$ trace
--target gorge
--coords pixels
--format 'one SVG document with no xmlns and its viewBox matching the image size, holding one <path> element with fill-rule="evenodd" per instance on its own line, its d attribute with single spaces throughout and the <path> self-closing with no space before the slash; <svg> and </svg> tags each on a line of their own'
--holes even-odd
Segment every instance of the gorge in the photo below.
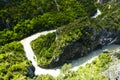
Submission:
<svg viewBox="0 0 120 80">
<path fill-rule="evenodd" d="M 68 62 L 72 59 L 75 59 L 81 57 L 88 55 L 86 54 L 97 49 L 99 49 L 103 47 L 104 46 L 112 44 L 120 44 L 120 31 L 116 29 L 109 30 L 105 29 L 101 29 L 98 31 L 97 31 L 94 29 L 87 26 L 85 27 L 84 28 L 82 34 L 84 34 L 84 35 L 80 37 L 82 38 L 80 38 L 66 46 L 65 47 L 62 52 L 63 53 L 61 53 L 52 60 L 50 64 L 44 66 L 40 66 L 46 68 L 51 68 L 59 66 L 62 64 L 66 63 L 70 63 Z M 92 36 L 89 36 L 90 35 Z"/>
<path fill-rule="evenodd" d="M 53 59 L 50 63 L 46 65 L 42 65 L 42 67 L 40 64 L 41 69 L 37 70 L 39 69 L 35 69 L 38 71 L 38 73 L 34 72 L 37 74 L 41 74 L 43 73 L 39 73 L 42 72 L 40 71 L 45 72 L 44 74 L 50 74 L 54 76 L 58 76 L 59 72 L 60 74 L 60 69 L 56 69 L 55 71 L 55 67 L 57 67 L 64 64 L 65 63 L 71 63 L 72 61 L 70 60 L 75 59 L 76 59 L 80 57 L 82 58 L 84 56 L 91 55 L 86 53 L 89 53 L 97 49 L 99 49 L 103 47 L 104 46 L 108 46 L 110 45 L 111 47 L 111 44 L 119 44 L 120 42 L 120 31 L 116 28 L 111 28 L 113 29 L 107 28 L 98 28 L 98 30 L 95 29 L 97 28 L 93 28 L 89 26 L 84 26 L 81 32 L 83 34 L 85 34 L 79 38 L 66 46 L 64 48 L 62 52 L 63 53 L 61 53 L 57 56 L 53 58 Z M 98 9 L 97 12 L 92 18 L 96 18 L 97 16 L 101 14 L 101 13 Z M 56 30 L 57 35 L 58 35 L 60 34 L 58 33 L 63 31 Z M 54 71 L 49 71 L 52 69 L 50 68 L 54 68 L 52 70 Z M 75 70 L 76 70 L 75 68 L 76 66 L 72 69 Z M 46 68 L 47 69 L 42 69 L 42 68 Z M 53 72 L 54 73 L 49 73 L 49 72 Z M 77 68 L 78 70 L 78 66 L 77 64 Z M 58 39 L 57 37 L 56 39 Z M 85 40 L 85 44 L 84 42 Z M 30 42 L 29 43 L 30 45 Z"/>
<path fill-rule="evenodd" d="M 110 45 L 109 43 L 113 44 L 114 43 L 116 42 L 117 44 L 118 42 L 117 38 L 115 41 L 113 41 L 115 37 L 116 39 L 117 34 L 110 34 L 110 31 L 109 33 L 105 31 L 102 31 L 103 34 L 101 36 L 103 37 L 99 39 L 94 41 L 93 42 L 97 43 L 99 42 L 95 42 L 95 41 L 99 41 L 100 39 L 99 45 L 101 45 L 101 46 L 106 44 L 107 45 L 108 43 L 108 46 L 104 46 L 102 49 L 102 46 L 100 50 L 98 47 L 98 50 L 93 51 L 87 55 L 78 59 L 73 60 L 73 61 L 71 60 L 72 67 L 71 70 L 77 70 L 80 66 L 84 66 L 88 63 L 92 62 L 95 58 L 97 58 L 99 54 L 103 52 L 103 51 L 107 49 L 110 50 L 114 50 L 120 48 L 120 46 L 118 45 Z M 57 76 L 60 74 L 60 68 L 62 68 L 57 66 L 61 66 L 59 64 L 64 63 L 62 62 L 61 63 L 59 62 L 56 67 L 55 64 L 55 63 L 49 65 L 54 66 L 57 68 L 50 69 L 46 69 L 39 67 L 37 63 L 37 59 L 30 45 L 30 42 L 35 39 L 39 36 L 41 35 L 45 35 L 49 33 L 55 32 L 57 30 L 50 30 L 52 31 L 47 31 L 35 34 L 29 37 L 22 40 L 21 43 L 23 44 L 25 52 L 26 52 L 26 57 L 29 58 L 27 59 L 31 61 L 33 66 L 35 67 L 35 71 L 34 73 L 35 75 L 48 74 L 56 77 Z M 74 44 L 72 48 L 69 47 L 71 45 L 67 46 L 68 48 L 64 48 L 67 49 L 67 51 L 70 51 L 72 49 L 76 49 L 81 50 L 81 48 L 82 47 L 75 46 L 81 43 L 78 42 L 76 42 L 71 44 Z M 75 54 L 78 52 L 73 53 L 75 52 L 67 52 L 70 54 L 67 54 L 67 58 L 68 57 L 72 59 L 71 57 L 72 57 L 71 55 L 79 57 L 79 54 Z M 62 57 L 60 54 L 60 60 L 57 61 L 63 60 L 62 61 L 67 61 L 65 57 L 66 57 L 65 52 L 63 55 L 62 53 Z M 83 48 L 81 52 L 87 51 L 87 48 Z M 92 45 L 92 48 L 96 47 L 95 48 L 97 47 L 93 45 Z M 112 35 L 114 38 L 109 37 Z M 78 50 L 74 50 L 72 51 L 76 51 Z M 80 49 L 78 49 L 79 47 Z M 49 68 L 51 68 L 50 66 Z M 73 48 L 74 47 L 76 48 Z"/>
<path fill-rule="evenodd" d="M 50 0 L 52 1 L 46 0 L 1 0 L 0 3 L 0 80 L 109 80 L 119 80 L 120 76 L 119 74 L 120 72 L 119 68 L 120 66 L 120 7 L 119 9 L 120 1 L 118 0 Z"/>
</svg>

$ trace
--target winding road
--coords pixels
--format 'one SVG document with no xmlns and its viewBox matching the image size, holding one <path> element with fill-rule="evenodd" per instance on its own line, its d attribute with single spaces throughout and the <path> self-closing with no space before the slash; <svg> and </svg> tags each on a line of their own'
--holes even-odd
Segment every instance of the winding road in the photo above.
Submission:
<svg viewBox="0 0 120 80">
<path fill-rule="evenodd" d="M 32 35 L 31 36 L 24 39 L 20 41 L 22 44 L 24 48 L 24 50 L 26 54 L 27 59 L 31 61 L 33 66 L 35 67 L 35 75 L 48 74 L 56 77 L 57 76 L 60 74 L 60 67 L 52 69 L 46 69 L 42 68 L 37 65 L 37 59 L 31 47 L 30 42 L 38 38 L 39 36 L 48 34 L 49 33 L 56 32 L 56 30 L 49 30 L 51 31 L 46 31 L 37 33 Z M 92 62 L 95 58 L 97 58 L 99 54 L 103 52 L 103 50 L 107 49 L 112 50 L 119 48 L 120 48 L 120 46 L 118 45 L 108 45 L 110 46 L 106 46 L 101 49 L 94 51 L 90 53 L 89 54 L 88 56 L 80 58 L 76 60 L 74 60 L 71 62 L 72 66 L 71 70 L 76 70 L 80 67 L 78 66 L 83 66 L 87 64 L 88 63 Z M 92 16 L 95 18 L 101 13 L 98 11 L 95 16 Z"/>
<path fill-rule="evenodd" d="M 37 38 L 42 35 L 45 35 L 49 33 L 55 32 L 57 30 L 52 30 L 50 31 L 46 31 L 38 33 L 35 34 L 22 40 L 21 41 L 22 44 L 24 48 L 24 50 L 26 54 L 27 59 L 31 61 L 33 66 L 35 67 L 35 75 L 48 74 L 56 77 L 57 76 L 60 74 L 60 67 L 52 69 L 46 69 L 42 68 L 37 65 L 37 59 L 31 47 L 30 43 L 31 41 L 36 39 Z M 80 67 L 78 66 L 83 66 L 87 64 L 88 63 L 92 62 L 95 58 L 97 58 L 99 54 L 103 52 L 103 50 L 107 49 L 112 50 L 117 49 L 115 48 L 120 48 L 120 46 L 118 45 L 108 45 L 110 46 L 106 46 L 101 49 L 94 51 L 90 53 L 89 54 L 88 56 L 80 58 L 76 60 L 74 60 L 71 62 L 72 66 L 71 70 L 76 70 Z"/>
<path fill-rule="evenodd" d="M 57 30 L 53 30 L 49 31 L 46 31 L 38 33 L 35 34 L 22 40 L 21 41 L 22 44 L 24 48 L 24 50 L 26 54 L 27 59 L 31 61 L 33 66 L 35 67 L 35 75 L 48 74 L 52 75 L 53 76 L 58 76 L 60 72 L 60 69 L 46 69 L 40 68 L 37 64 L 37 60 L 36 56 L 35 56 L 30 44 L 31 41 L 36 39 L 37 38 L 42 35 L 45 35 L 49 33 L 55 32 Z"/>
</svg>

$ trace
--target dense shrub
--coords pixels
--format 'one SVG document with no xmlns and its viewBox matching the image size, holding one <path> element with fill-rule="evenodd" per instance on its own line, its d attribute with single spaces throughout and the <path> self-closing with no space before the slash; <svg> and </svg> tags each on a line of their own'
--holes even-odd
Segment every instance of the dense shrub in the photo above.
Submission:
<svg viewBox="0 0 120 80">
<path fill-rule="evenodd" d="M 95 59 L 92 63 L 86 64 L 86 66 L 82 67 L 84 66 L 80 66 L 78 70 L 76 71 L 70 71 L 67 73 L 63 75 L 61 75 L 57 77 L 57 80 L 108 80 L 106 76 L 105 78 L 105 75 L 101 73 L 106 69 L 106 67 L 107 69 L 110 64 L 112 58 L 108 55 L 110 54 L 101 53 L 103 54 L 99 55 L 99 57 Z M 100 66 L 104 64 L 108 66 Z"/>
<path fill-rule="evenodd" d="M 82 43 L 87 47 L 88 47 L 92 44 L 88 41 L 86 40 L 95 36 L 91 33 L 93 32 L 91 32 L 84 30 L 84 27 L 89 26 L 87 27 L 93 28 L 97 31 L 100 32 L 98 31 L 102 29 L 113 30 L 114 28 L 114 31 L 119 30 L 120 30 L 119 21 L 120 17 L 119 15 L 120 11 L 119 11 L 120 9 L 119 8 L 114 10 L 116 12 L 112 12 L 103 17 L 101 17 L 101 16 L 95 19 L 91 19 L 88 17 L 86 17 L 78 19 L 71 23 L 58 28 L 56 34 L 56 39 L 53 43 L 52 45 L 51 43 L 51 48 L 50 45 L 48 50 L 48 48 L 44 49 L 45 50 L 48 52 L 50 48 L 50 50 L 52 50 L 51 53 L 48 53 L 49 54 L 54 54 L 54 56 L 50 58 L 53 58 L 55 55 L 59 55 L 61 52 L 62 54 L 62 52 L 65 47 L 78 39 L 82 39 Z M 38 50 L 38 48 L 34 48 L 34 50 Z M 39 54 L 39 50 L 38 52 L 34 52 L 37 54 Z M 47 42 L 49 42 L 49 39 L 47 39 Z M 98 32 L 94 33 L 97 34 L 97 33 Z M 37 43 L 36 46 L 38 45 Z M 34 45 L 34 42 L 33 43 Z"/>
<path fill-rule="evenodd" d="M 56 35 L 55 33 L 50 33 L 45 36 L 44 35 L 37 39 L 33 41 L 32 42 L 31 44 L 34 51 L 38 59 L 38 63 L 42 65 L 44 65 L 50 63 L 50 62 L 53 57 L 54 56 L 56 55 L 52 52 L 55 50 L 52 50 L 51 45 L 55 46 L 54 45 L 56 44 L 52 43 L 55 41 Z"/>
<path fill-rule="evenodd" d="M 0 45 L 3 45 L 10 42 L 22 39 L 25 37 L 29 36 L 34 33 L 41 31 L 44 31 L 50 29 L 54 29 L 61 26 L 69 23 L 74 21 L 76 19 L 81 18 L 79 17 L 89 16 L 94 13 L 95 13 L 96 8 L 94 4 L 94 1 L 84 2 L 84 3 L 74 0 L 59 0 L 61 1 L 54 0 L 50 1 L 44 0 L 22 0 L 14 1 L 16 0 L 11 0 L 6 2 L 2 1 L 0 3 L 2 7 L 0 10 Z M 9 34 L 9 39 L 7 39 L 7 38 Z M 83 5 L 86 4 L 88 5 Z M 86 7 L 85 9 L 83 8 Z M 90 10 L 92 11 L 87 11 Z M 2 6 L 3 5 L 5 6 Z M 90 9 L 87 9 L 88 8 Z"/>
<path fill-rule="evenodd" d="M 9 80 L 17 78 L 15 79 L 19 78 L 17 79 L 25 79 L 26 76 L 25 75 L 27 74 L 27 70 L 28 62 L 25 56 L 25 53 L 24 53 L 22 45 L 21 46 L 20 42 L 14 42 L 10 43 L 0 47 L 0 77 L 4 80 Z"/>
</svg>

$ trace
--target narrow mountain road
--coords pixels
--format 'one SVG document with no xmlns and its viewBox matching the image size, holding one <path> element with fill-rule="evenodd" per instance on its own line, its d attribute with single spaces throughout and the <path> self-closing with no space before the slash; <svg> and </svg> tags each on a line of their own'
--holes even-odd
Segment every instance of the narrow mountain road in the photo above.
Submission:
<svg viewBox="0 0 120 80">
<path fill-rule="evenodd" d="M 115 50 L 119 48 L 120 48 L 120 45 L 117 45 L 113 44 L 111 45 L 105 46 L 101 49 L 96 50 L 90 53 L 86 56 L 78 59 L 77 60 L 73 60 L 72 62 L 72 66 L 73 65 L 71 70 L 72 70 L 76 71 L 79 67 L 80 66 L 84 66 L 88 63 L 91 63 L 94 59 L 95 61 L 95 57 L 96 59 L 103 51 L 107 49 L 110 50 Z"/>
<path fill-rule="evenodd" d="M 37 38 L 42 35 L 45 35 L 49 33 L 55 32 L 57 30 L 53 30 L 49 31 L 46 31 L 38 33 L 35 34 L 22 40 L 21 41 L 22 44 L 24 48 L 24 50 L 26 54 L 26 56 L 28 59 L 29 60 L 33 63 L 32 64 L 35 68 L 35 75 L 47 74 L 51 75 L 55 77 L 59 75 L 60 73 L 60 67 L 52 69 L 46 69 L 42 68 L 37 65 L 37 59 L 31 47 L 30 43 L 31 41 L 36 39 Z M 76 70 L 80 67 L 78 66 L 84 66 L 88 63 L 92 62 L 95 58 L 97 58 L 99 54 L 103 52 L 103 50 L 107 49 L 112 50 L 117 49 L 115 48 L 120 48 L 120 46 L 118 45 L 108 45 L 110 46 L 106 46 L 101 49 L 91 52 L 88 56 L 83 57 L 76 60 L 74 60 L 71 62 L 72 66 L 71 70 Z"/>
<path fill-rule="evenodd" d="M 31 47 L 30 42 L 33 40 L 37 39 L 39 36 L 48 34 L 49 33 L 55 32 L 57 30 L 53 30 L 49 31 L 46 31 L 38 33 L 35 34 L 22 40 L 21 41 L 22 44 L 24 48 L 24 50 L 26 54 L 26 56 L 28 59 L 29 60 L 33 63 L 32 64 L 35 68 L 35 75 L 48 74 L 52 75 L 53 76 L 58 76 L 60 72 L 60 69 L 46 69 L 40 68 L 37 64 L 37 59 Z"/>
<path fill-rule="evenodd" d="M 48 34 L 49 33 L 56 32 L 56 30 L 49 30 L 51 31 L 46 31 L 34 34 L 29 37 L 26 38 L 20 41 L 22 44 L 24 48 L 24 50 L 26 54 L 27 59 L 31 61 L 33 66 L 35 67 L 35 75 L 47 74 L 51 75 L 55 77 L 59 75 L 60 73 L 60 67 L 52 69 L 46 69 L 42 68 L 37 65 L 37 59 L 32 49 L 30 44 L 31 42 L 32 41 L 38 38 L 39 36 Z M 99 54 L 103 52 L 103 50 L 107 49 L 112 50 L 119 48 L 120 48 L 120 45 L 108 45 L 110 46 L 106 46 L 101 49 L 94 51 L 88 54 L 90 55 L 83 57 L 76 60 L 74 60 L 71 62 L 72 66 L 71 70 L 77 70 L 80 66 L 84 66 L 88 63 L 92 62 L 95 58 L 97 58 Z M 96 15 L 92 17 L 95 18 L 102 13 L 98 10 L 96 14 L 94 14 Z"/>
</svg>

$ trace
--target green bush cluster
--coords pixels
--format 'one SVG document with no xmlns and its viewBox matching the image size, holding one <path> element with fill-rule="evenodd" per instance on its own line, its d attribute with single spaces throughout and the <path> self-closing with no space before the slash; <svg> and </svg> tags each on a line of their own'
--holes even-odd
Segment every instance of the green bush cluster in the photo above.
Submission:
<svg viewBox="0 0 120 80">
<path fill-rule="evenodd" d="M 95 59 L 92 63 L 86 64 L 86 66 L 82 67 L 84 66 L 80 66 L 78 70 L 76 71 L 70 71 L 66 73 L 63 75 L 58 76 L 57 79 L 58 80 L 108 80 L 106 76 L 105 78 L 105 75 L 101 73 L 107 68 L 108 68 L 108 65 L 109 67 L 111 60 L 112 62 L 112 58 L 108 55 L 110 54 L 102 53 L 103 54 L 99 55 L 99 57 Z"/>
<path fill-rule="evenodd" d="M 44 62 L 44 65 L 48 64 L 47 63 L 49 64 L 54 57 L 60 55 L 58 54 L 62 53 L 62 50 L 68 45 L 72 42 L 76 40 L 82 36 L 83 34 L 81 32 L 83 29 L 84 28 L 80 26 L 91 24 L 90 23 L 90 21 L 85 19 L 89 19 L 87 18 L 83 18 L 81 19 L 80 19 L 71 24 L 66 25 L 57 29 L 57 32 L 52 33 L 42 36 L 39 37 L 35 40 L 31 42 L 31 45 L 33 50 L 37 56 L 38 60 L 38 63 L 42 66 Z M 83 21 L 87 20 L 86 21 L 86 22 Z M 82 24 L 79 24 L 80 23 Z"/>
<path fill-rule="evenodd" d="M 117 3 L 111 2 L 101 5 L 98 6 L 100 10 L 102 13 L 99 17 L 94 20 L 96 24 L 96 26 L 102 26 L 103 28 L 114 29 L 112 28 L 117 28 L 119 31 L 120 29 L 119 23 L 120 19 L 120 14 L 119 16 L 120 12 L 120 8 L 119 7 L 120 1 L 115 2 Z M 109 7 L 109 6 L 111 6 L 110 10 Z"/>
<path fill-rule="evenodd" d="M 80 0 L 84 2 L 82 2 L 75 0 L 59 0 L 61 1 L 55 0 L 50 1 L 44 0 L 21 0 L 17 1 L 13 0 L 11 0 L 7 2 L 1 1 L 0 3 L 1 5 L 5 5 L 0 9 L 0 45 L 3 45 L 10 42 L 14 41 L 19 40 L 36 32 L 43 31 L 50 29 L 54 29 L 58 27 L 69 23 L 73 21 L 78 18 L 85 16 L 89 16 L 94 13 L 95 13 L 96 9 L 95 4 L 94 6 L 94 1 L 89 1 L 85 3 L 84 0 Z M 7 38 L 9 34 L 9 39 L 7 39 Z M 88 5 L 83 5 L 86 4 Z M 85 9 L 83 8 L 86 7 Z M 87 11 L 90 10 L 92 11 Z M 90 9 L 87 9 L 88 8 Z"/>
<path fill-rule="evenodd" d="M 53 76 L 49 75 L 39 75 L 41 76 L 37 76 L 32 79 L 33 80 L 55 80 L 55 78 Z"/>
<path fill-rule="evenodd" d="M 50 34 L 45 35 L 47 36 L 43 35 L 39 38 L 31 42 L 31 44 L 36 56 L 37 56 L 38 62 L 38 64 L 43 65 L 50 63 L 54 55 L 55 57 L 55 54 L 53 52 L 55 47 L 55 43 L 52 43 L 55 41 L 56 35 L 55 33 L 48 33 Z M 51 46 L 52 45 L 54 46 Z"/>
<path fill-rule="evenodd" d="M 37 38 L 36 40 L 32 42 L 32 46 L 33 50 L 34 50 L 37 55 L 40 55 L 36 57 L 38 57 L 38 61 L 40 60 L 39 64 L 41 65 L 43 64 L 41 59 L 43 58 L 40 58 L 46 55 L 46 57 L 50 55 L 51 55 L 50 60 L 49 62 L 47 62 L 43 63 L 46 64 L 50 62 L 52 59 L 53 58 L 61 53 L 62 53 L 62 52 L 65 47 L 78 39 L 81 39 L 82 42 L 81 43 L 87 47 L 89 48 L 90 45 L 93 45 L 88 41 L 87 40 L 92 38 L 95 36 L 93 35 L 98 33 L 96 32 L 97 33 L 91 34 L 93 33 L 85 30 L 84 31 L 84 27 L 88 26 L 88 27 L 96 29 L 96 31 L 100 32 L 98 31 L 105 28 L 108 30 L 116 29 L 120 30 L 120 28 L 119 24 L 120 18 L 119 13 L 120 15 L 120 9 L 118 8 L 118 4 L 120 3 L 116 3 L 116 5 L 114 5 L 112 10 L 109 12 L 109 10 L 105 10 L 107 11 L 103 12 L 103 15 L 104 13 L 108 13 L 108 12 L 110 13 L 105 15 L 106 16 L 101 15 L 104 17 L 99 16 L 98 18 L 94 19 L 90 19 L 89 17 L 85 17 L 78 19 L 71 23 L 58 28 L 57 29 L 56 33 L 52 33 L 54 34 L 54 38 L 51 33 L 51 36 L 50 35 L 50 34 L 44 36 L 44 39 L 43 37 L 39 37 L 37 41 Z M 48 45 L 51 40 L 51 44 L 48 46 L 46 46 L 48 48 L 42 47 L 43 49 L 42 51 L 41 48 L 35 47 L 33 47 L 34 46 L 44 46 L 43 44 L 46 44 L 47 41 L 49 43 L 47 43 Z M 48 39 L 48 36 L 52 37 L 53 37 L 54 40 Z M 38 41 L 42 39 L 45 43 L 43 43 L 40 41 Z M 47 59 L 47 58 L 45 59 L 44 57 L 43 61 L 46 61 Z M 56 39 L 55 41 L 55 37 L 56 35 Z M 43 53 L 41 56 L 41 52 Z M 107 2 L 106 4 L 108 4 Z M 115 11 L 112 11 L 113 10 Z"/>
<path fill-rule="evenodd" d="M 39 79 L 40 80 L 108 80 L 108 79 L 103 73 L 110 65 L 111 61 L 112 63 L 112 57 L 108 54 L 110 53 L 102 53 L 97 57 L 99 58 L 97 58 L 90 63 L 89 63 L 84 66 L 80 66 L 78 70 L 76 71 L 71 71 L 70 69 L 72 65 L 70 64 L 64 64 L 62 68 L 61 67 L 61 72 L 59 76 L 55 77 L 53 77 L 49 75 L 42 75 L 34 77 L 33 80 Z M 102 65 L 104 64 L 105 66 Z"/>
<path fill-rule="evenodd" d="M 0 80 L 13 80 L 11 79 L 15 80 L 18 79 L 18 80 L 22 79 L 20 80 L 25 80 L 26 78 L 27 70 L 28 62 L 25 56 L 24 50 L 23 49 L 23 45 L 22 47 L 21 43 L 17 42 L 14 42 L 10 43 L 0 47 Z"/>
<path fill-rule="evenodd" d="M 35 40 L 31 43 L 33 49 L 37 57 L 39 65 L 45 65 L 50 63 L 54 57 L 59 55 L 65 47 L 80 38 L 82 38 L 85 36 L 92 39 L 93 35 L 91 33 L 84 31 L 84 27 L 89 26 L 90 28 L 94 28 L 98 31 L 102 28 L 106 28 L 110 30 L 114 29 L 115 28 L 119 30 L 120 30 L 119 22 L 120 20 L 120 9 L 119 7 L 120 1 L 116 2 L 118 3 L 107 3 L 102 5 L 98 5 L 103 14 L 99 16 L 95 19 L 90 19 L 90 15 L 91 16 L 95 13 L 96 9 L 96 4 L 95 0 L 54 0 L 50 1 L 46 0 L 5 0 L 8 2 L 5 2 L 2 0 L 0 2 L 0 80 L 27 80 L 25 79 L 31 80 L 30 78 L 26 77 L 27 71 L 28 62 L 25 56 L 25 54 L 23 50 L 23 46 L 18 42 L 17 41 L 34 33 L 40 31 L 48 30 L 57 28 L 57 32 L 44 35 Z M 80 80 L 78 79 L 85 80 L 107 80 L 107 79 L 101 72 L 105 70 L 109 65 L 112 59 L 111 58 L 108 54 L 102 54 L 94 61 L 90 64 L 87 64 L 86 67 L 80 67 L 78 71 L 72 71 L 66 70 L 71 67 L 66 65 L 62 68 L 61 72 L 66 74 L 65 75 L 61 75 L 56 79 L 58 80 Z M 54 80 L 55 78 L 49 75 L 40 75 L 42 76 L 37 76 L 32 79 L 49 80 Z M 82 43 L 88 46 L 90 45 L 85 38 Z M 109 4 L 111 5 L 111 9 L 108 9 Z"/>
</svg>

